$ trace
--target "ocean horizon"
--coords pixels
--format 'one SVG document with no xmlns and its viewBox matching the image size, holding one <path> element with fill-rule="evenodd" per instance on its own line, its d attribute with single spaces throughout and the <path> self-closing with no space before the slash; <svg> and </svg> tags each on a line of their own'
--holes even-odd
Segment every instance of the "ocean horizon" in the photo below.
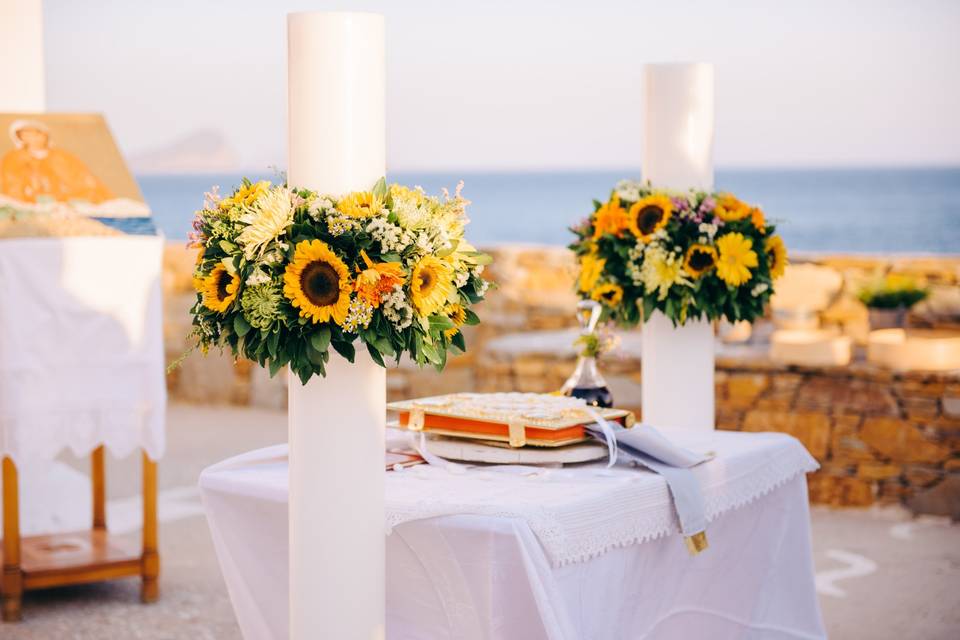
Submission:
<svg viewBox="0 0 960 640">
<path fill-rule="evenodd" d="M 804 253 L 921 254 L 960 254 L 960 167 L 939 168 L 717 169 L 716 189 L 728 191 L 762 208 L 775 224 L 791 251 Z M 467 235 L 475 245 L 488 246 L 507 243 L 565 245 L 573 238 L 568 229 L 592 212 L 592 199 L 604 199 L 619 179 L 637 176 L 636 170 L 606 170 L 598 171 L 522 171 L 509 172 L 475 171 L 452 172 L 406 171 L 391 173 L 388 180 L 408 185 L 419 185 L 432 194 L 445 187 L 452 191 L 461 179 L 465 184 L 463 195 L 473 203 L 467 208 L 471 223 Z M 277 173 L 268 169 L 258 173 L 137 175 L 138 181 L 159 227 L 170 240 L 186 239 L 194 211 L 202 205 L 204 192 L 216 184 L 225 193 L 243 178 L 277 180 Z"/>
</svg>

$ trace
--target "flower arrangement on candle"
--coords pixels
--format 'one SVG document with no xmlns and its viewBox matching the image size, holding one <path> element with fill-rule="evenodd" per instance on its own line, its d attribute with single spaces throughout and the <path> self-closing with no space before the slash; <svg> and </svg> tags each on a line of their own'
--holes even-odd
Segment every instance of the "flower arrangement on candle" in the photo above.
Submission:
<svg viewBox="0 0 960 640">
<path fill-rule="evenodd" d="M 354 343 L 359 340 L 378 364 L 407 352 L 420 365 L 430 364 L 442 370 L 449 351 L 462 352 L 466 347 L 460 327 L 480 322 L 470 307 L 484 298 L 488 285 L 481 275 L 490 257 L 474 249 L 464 238 L 466 200 L 461 195 L 462 182 L 453 196 L 430 197 L 421 190 L 386 184 L 383 178 L 371 190 L 332 197 L 304 189 L 246 181 L 228 197 L 222 198 L 215 192 L 207 194 L 203 210 L 197 211 L 190 243 L 200 249 L 193 277 L 198 299 L 192 308 L 193 332 L 202 351 L 218 345 L 269 368 L 271 376 L 288 364 L 304 384 L 313 375 L 324 375 L 331 348 L 352 363 L 355 355 Z"/>
<path fill-rule="evenodd" d="M 577 238 L 570 246 L 578 258 L 577 288 L 581 297 L 602 303 L 605 315 L 624 326 L 634 326 L 658 309 L 677 325 L 699 318 L 751 321 L 761 315 L 773 291 L 773 281 L 782 274 L 787 263 L 786 247 L 760 209 L 726 193 L 676 192 L 657 189 L 648 184 L 625 180 L 618 183 L 606 202 L 594 201 L 594 214 L 572 229 Z"/>
</svg>

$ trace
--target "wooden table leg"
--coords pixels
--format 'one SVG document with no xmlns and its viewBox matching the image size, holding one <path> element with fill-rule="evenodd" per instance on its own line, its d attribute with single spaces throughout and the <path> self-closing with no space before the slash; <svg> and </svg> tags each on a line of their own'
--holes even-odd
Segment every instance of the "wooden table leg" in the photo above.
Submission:
<svg viewBox="0 0 960 640">
<path fill-rule="evenodd" d="M 158 535 L 157 504 L 157 466 L 144 451 L 142 457 L 143 479 L 143 545 L 141 565 L 141 600 L 146 603 L 157 601 L 159 595 L 159 585 L 158 580 L 159 572 Z"/>
<path fill-rule="evenodd" d="M 101 445 L 94 450 L 91 456 L 92 503 L 93 507 L 92 521 L 93 529 L 98 530 L 106 530 L 105 495 L 105 479 L 104 456 L 104 447 Z"/>
<path fill-rule="evenodd" d="M 0 589 L 2 604 L 2 619 L 6 622 L 19 621 L 21 617 L 21 604 L 23 588 L 23 577 L 20 565 L 20 541 L 18 491 L 18 476 L 16 467 L 10 457 L 4 457 L 2 461 L 3 495 L 3 554 L 2 581 L 0 581 Z"/>
</svg>

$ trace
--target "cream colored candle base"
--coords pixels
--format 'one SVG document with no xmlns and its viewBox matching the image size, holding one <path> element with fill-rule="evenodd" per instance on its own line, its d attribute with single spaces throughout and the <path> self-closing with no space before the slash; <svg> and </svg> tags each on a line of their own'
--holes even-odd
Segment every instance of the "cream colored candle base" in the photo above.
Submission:
<svg viewBox="0 0 960 640">
<path fill-rule="evenodd" d="M 386 388 L 385 371 L 371 360 L 359 342 L 357 364 L 349 364 L 332 350 L 326 378 L 312 378 L 305 387 L 291 374 L 289 395 L 290 481 L 290 639 L 294 640 L 336 639 L 341 640 L 370 640 L 384 637 L 385 604 L 384 441 Z M 297 13 L 288 17 L 289 184 L 333 195 L 369 189 L 385 174 L 385 51 L 384 20 L 380 15 L 351 13 Z"/>
<path fill-rule="evenodd" d="M 715 349 L 712 323 L 704 320 L 690 322 L 675 328 L 669 318 L 657 310 L 650 319 L 643 325 L 641 334 L 642 344 L 641 360 L 642 372 L 642 422 L 659 428 L 682 427 L 710 430 L 715 428 L 715 400 L 714 377 Z"/>
</svg>

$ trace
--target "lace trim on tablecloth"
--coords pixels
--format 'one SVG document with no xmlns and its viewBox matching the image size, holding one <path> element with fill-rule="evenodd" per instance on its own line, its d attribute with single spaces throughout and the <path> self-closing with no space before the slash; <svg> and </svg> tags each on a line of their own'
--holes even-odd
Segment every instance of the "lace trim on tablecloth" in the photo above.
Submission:
<svg viewBox="0 0 960 640">
<path fill-rule="evenodd" d="M 664 479 L 648 471 L 619 468 L 609 471 L 599 468 L 500 471 L 476 468 L 460 473 L 429 467 L 416 467 L 390 479 L 387 494 L 387 531 L 405 522 L 455 514 L 518 518 L 525 520 L 542 544 L 552 565 L 559 566 L 587 560 L 614 548 L 646 542 L 681 531 Z M 803 473 L 816 470 L 819 465 L 795 438 L 782 434 L 722 434 L 722 441 L 733 442 L 731 435 L 742 439 L 728 456 L 721 450 L 717 458 L 693 470 L 702 485 L 708 521 L 714 521 L 725 513 L 755 501 Z M 758 446 L 743 447 L 743 442 Z"/>
</svg>

